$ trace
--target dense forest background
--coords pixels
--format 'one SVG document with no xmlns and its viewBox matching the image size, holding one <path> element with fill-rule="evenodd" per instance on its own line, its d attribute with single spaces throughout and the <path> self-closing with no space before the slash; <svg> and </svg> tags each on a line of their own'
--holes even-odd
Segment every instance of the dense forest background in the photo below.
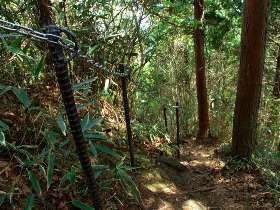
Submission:
<svg viewBox="0 0 280 210">
<path fill-rule="evenodd" d="M 145 208 L 145 195 L 139 178 L 164 154 L 175 168 L 181 166 L 177 154 L 196 153 L 197 145 L 212 151 L 224 161 L 224 168 L 234 174 L 244 170 L 263 178 L 259 190 L 271 205 L 263 208 L 272 209 L 280 206 L 280 66 L 280 4 L 278 0 L 265 1 L 249 0 L 207 0 L 181 1 L 163 0 L 159 1 L 149 0 L 136 1 L 130 0 L 0 0 L 0 19 L 32 28 L 46 34 L 46 26 L 53 24 L 73 32 L 78 40 L 80 55 L 69 61 L 68 68 L 83 132 L 87 143 L 104 209 L 130 209 Z M 48 49 L 48 44 L 0 27 L 0 156 L 0 205 L 5 209 L 92 209 L 88 196 L 88 188 L 81 171 L 66 114 L 55 75 L 52 55 Z M 123 87 L 126 87 L 129 108 L 133 151 L 128 148 L 126 121 L 123 104 Z M 130 68 L 130 74 L 120 75 L 120 63 Z M 131 151 L 136 162 L 131 165 Z M 123 78 L 128 85 L 122 85 Z M 248 198 L 248 203 L 256 203 Z"/>
</svg>

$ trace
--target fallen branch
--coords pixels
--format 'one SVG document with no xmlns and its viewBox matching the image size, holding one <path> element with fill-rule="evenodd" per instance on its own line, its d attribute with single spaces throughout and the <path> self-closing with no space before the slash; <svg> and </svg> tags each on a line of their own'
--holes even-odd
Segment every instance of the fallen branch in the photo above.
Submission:
<svg viewBox="0 0 280 210">
<path fill-rule="evenodd" d="M 203 188 L 191 191 L 190 191 L 186 193 L 193 193 L 204 192 L 211 191 L 217 188 L 213 186 L 214 187 Z"/>
</svg>

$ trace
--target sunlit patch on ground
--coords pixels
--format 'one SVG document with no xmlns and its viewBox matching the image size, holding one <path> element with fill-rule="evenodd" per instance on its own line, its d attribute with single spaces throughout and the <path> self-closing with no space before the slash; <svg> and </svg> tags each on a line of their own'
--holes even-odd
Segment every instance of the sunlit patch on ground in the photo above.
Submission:
<svg viewBox="0 0 280 210">
<path fill-rule="evenodd" d="M 182 208 L 183 206 L 183 210 L 207 210 L 207 208 L 200 202 L 195 200 L 189 199 L 191 200 L 188 200 L 184 202 Z"/>
<path fill-rule="evenodd" d="M 171 182 L 167 180 L 160 175 L 160 171 L 158 169 L 154 169 L 154 170 L 144 173 L 143 176 L 146 181 L 144 184 L 145 187 L 152 192 L 157 193 L 174 194 L 175 194 L 179 191 L 178 190 L 175 185 Z"/>
<path fill-rule="evenodd" d="M 214 147 L 205 147 L 194 144 L 191 144 L 182 146 L 181 161 L 183 165 L 187 166 L 185 171 L 179 172 L 173 169 L 163 165 L 155 166 L 143 172 L 140 182 L 144 205 L 145 209 L 150 210 L 195 210 L 218 209 L 228 210 L 243 209 L 264 209 L 260 207 L 266 206 L 266 209 L 273 209 L 272 199 L 266 198 L 265 194 L 259 192 L 261 188 L 260 178 L 258 174 L 243 172 L 233 174 L 228 171 L 222 170 L 225 165 L 223 161 L 214 156 Z"/>
<path fill-rule="evenodd" d="M 162 192 L 168 194 L 176 194 L 177 190 L 175 186 L 171 184 L 169 184 L 162 182 L 156 182 L 158 183 L 147 184 L 144 186 L 148 187 L 146 188 L 153 192 Z"/>
<path fill-rule="evenodd" d="M 148 181 L 151 180 L 161 180 L 162 178 L 160 174 L 157 170 L 153 170 L 153 171 L 146 172 L 142 175 L 144 179 Z"/>
<path fill-rule="evenodd" d="M 169 202 L 165 201 L 162 201 L 161 206 L 160 205 L 159 210 L 167 210 L 174 209 L 173 205 Z"/>
</svg>

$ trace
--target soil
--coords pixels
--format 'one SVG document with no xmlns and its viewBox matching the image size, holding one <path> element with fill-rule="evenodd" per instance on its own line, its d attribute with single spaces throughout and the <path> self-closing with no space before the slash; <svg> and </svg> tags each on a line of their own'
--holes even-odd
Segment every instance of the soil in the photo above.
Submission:
<svg viewBox="0 0 280 210">
<path fill-rule="evenodd" d="M 141 174 L 136 177 L 137 182 L 142 196 L 143 204 L 142 208 L 131 206 L 127 209 L 169 210 L 204 210 L 208 209 L 215 210 L 243 210 L 251 209 L 262 210 L 278 209 L 271 193 L 264 190 L 264 182 L 261 175 L 258 170 L 242 170 L 238 171 L 225 167 L 225 162 L 215 154 L 216 146 L 203 145 L 199 145 L 193 140 L 188 140 L 180 149 L 181 156 L 180 163 L 186 166 L 186 171 L 179 171 L 164 164 L 156 164 L 148 169 L 143 170 Z"/>
</svg>

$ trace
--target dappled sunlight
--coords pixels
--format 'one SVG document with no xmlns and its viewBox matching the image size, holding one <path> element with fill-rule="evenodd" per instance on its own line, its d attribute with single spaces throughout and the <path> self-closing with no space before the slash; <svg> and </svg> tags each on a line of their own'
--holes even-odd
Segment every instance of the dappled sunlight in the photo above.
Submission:
<svg viewBox="0 0 280 210">
<path fill-rule="evenodd" d="M 280 14 L 280 0 L 265 1 L 251 0 L 208 0 L 179 1 L 173 0 L 27 0 L 0 0 L 0 210 L 39 210 L 43 209 L 120 210 L 229 210 L 280 209 Z"/>
<path fill-rule="evenodd" d="M 202 147 L 195 144 L 188 144 L 181 147 L 182 151 L 180 163 L 186 166 L 185 171 L 179 171 L 167 165 L 161 164 L 143 173 L 144 180 L 141 181 L 146 190 L 142 193 L 145 204 L 145 209 L 193 210 L 220 209 L 242 209 L 247 208 L 252 209 L 261 205 L 271 206 L 271 202 L 264 200 L 271 194 L 263 194 L 258 192 L 261 186 L 260 181 L 260 177 L 256 176 L 258 174 L 252 174 L 240 171 L 233 174 L 229 170 L 223 169 L 225 162 L 217 158 L 212 151 L 214 147 Z M 257 200 L 261 197 L 261 201 Z"/>
<path fill-rule="evenodd" d="M 145 181 L 144 186 L 149 190 L 152 192 L 157 193 L 163 193 L 171 195 L 177 194 L 178 190 L 174 184 L 170 181 L 165 179 L 160 173 L 160 170 L 158 170 L 154 169 L 154 170 L 147 172 L 146 171 L 143 175 L 143 177 Z"/>
<path fill-rule="evenodd" d="M 142 175 L 144 179 L 148 181 L 153 180 L 162 180 L 162 178 L 159 172 L 155 170 L 147 172 L 146 172 Z"/>
<path fill-rule="evenodd" d="M 205 166 L 211 168 L 215 168 L 217 167 L 217 163 L 213 161 L 208 161 L 200 160 L 202 161 L 196 160 L 194 160 L 190 162 L 189 165 L 193 167 Z"/>
<path fill-rule="evenodd" d="M 195 200 L 190 199 L 190 200 L 185 201 L 183 204 L 183 206 L 182 206 L 184 210 L 204 210 L 209 209 L 200 202 Z"/>
<path fill-rule="evenodd" d="M 173 205 L 169 202 L 165 201 L 162 201 L 161 206 L 160 205 L 159 210 L 167 210 L 174 209 Z"/>
<path fill-rule="evenodd" d="M 145 184 L 146 188 L 153 192 L 162 192 L 168 194 L 176 194 L 177 192 L 177 190 L 175 186 L 171 184 L 169 184 L 162 182 L 156 182 L 158 183 Z"/>
<path fill-rule="evenodd" d="M 203 152 L 201 152 L 197 154 L 199 155 L 203 158 L 209 158 L 210 156 L 211 155 Z"/>
</svg>

